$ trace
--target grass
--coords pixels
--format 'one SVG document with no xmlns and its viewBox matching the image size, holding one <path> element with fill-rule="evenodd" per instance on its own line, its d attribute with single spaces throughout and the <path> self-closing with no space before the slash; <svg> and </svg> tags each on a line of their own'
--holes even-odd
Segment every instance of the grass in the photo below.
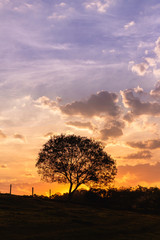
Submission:
<svg viewBox="0 0 160 240">
<path fill-rule="evenodd" d="M 108 239 L 129 240 L 160 240 L 160 216 L 139 214 L 139 213 L 116 210 L 110 210 L 105 208 L 81 205 L 65 202 L 57 202 L 53 200 L 28 197 L 12 196 L 1 194 L 0 197 L 0 238 L 6 240 L 57 240 L 104 240 Z"/>
</svg>

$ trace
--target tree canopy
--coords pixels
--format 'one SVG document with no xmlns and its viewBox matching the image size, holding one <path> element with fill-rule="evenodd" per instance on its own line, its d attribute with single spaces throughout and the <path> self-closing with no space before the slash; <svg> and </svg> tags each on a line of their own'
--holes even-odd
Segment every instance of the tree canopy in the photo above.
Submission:
<svg viewBox="0 0 160 240">
<path fill-rule="evenodd" d="M 91 186 L 96 185 L 101 186 L 105 186 L 109 183 L 112 182 L 117 172 L 115 162 L 104 150 L 104 148 L 100 142 L 84 137 L 73 135 L 65 135 L 61 135 L 53 136 L 44 144 L 42 149 L 40 150 L 36 165 L 38 169 L 38 173 L 41 175 L 43 180 L 50 182 L 69 183 L 69 195 L 73 194 L 79 186 L 83 184 Z"/>
</svg>

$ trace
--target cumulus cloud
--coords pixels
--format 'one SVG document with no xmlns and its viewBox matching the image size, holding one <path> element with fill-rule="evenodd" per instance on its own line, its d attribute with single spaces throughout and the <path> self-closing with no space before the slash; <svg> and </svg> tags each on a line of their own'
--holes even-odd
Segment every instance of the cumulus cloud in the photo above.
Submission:
<svg viewBox="0 0 160 240">
<path fill-rule="evenodd" d="M 131 27 L 135 25 L 135 23 L 136 22 L 132 21 L 130 22 L 125 25 L 124 26 L 124 27 L 126 30 Z"/>
<path fill-rule="evenodd" d="M 139 141 L 136 142 L 132 141 L 127 142 L 127 145 L 134 148 L 145 149 L 155 149 L 160 148 L 160 139 L 152 139 L 154 140 Z"/>
<path fill-rule="evenodd" d="M 131 69 L 133 71 L 131 72 L 135 72 L 137 75 L 141 76 L 143 76 L 147 73 L 147 69 L 149 68 L 149 65 L 145 62 L 144 62 L 137 64 L 133 65 Z"/>
<path fill-rule="evenodd" d="M 123 99 L 123 103 L 126 108 L 130 108 L 132 114 L 137 116 L 138 115 L 150 115 L 155 116 L 160 115 L 160 104 L 157 102 L 152 102 L 146 101 L 148 102 L 142 102 L 139 97 L 135 96 L 134 93 L 133 89 L 128 89 L 124 91 L 121 91 L 121 94 Z"/>
<path fill-rule="evenodd" d="M 93 1 L 85 3 L 85 8 L 88 9 L 94 9 L 101 13 L 105 13 L 110 6 L 112 1 L 110 0 L 96 0 L 94 1 Z"/>
<path fill-rule="evenodd" d="M 157 97 L 160 97 L 160 82 L 159 80 L 156 84 L 155 88 L 152 90 L 151 90 L 150 94 Z"/>
<path fill-rule="evenodd" d="M 134 118 L 134 116 L 129 110 L 123 117 L 124 120 L 130 123 L 133 122 Z"/>
<path fill-rule="evenodd" d="M 156 66 L 156 60 L 153 58 L 148 57 L 146 58 L 145 59 L 149 65 L 149 66 L 153 67 Z"/>
<path fill-rule="evenodd" d="M 138 151 L 140 152 L 130 154 L 122 158 L 127 159 L 151 159 L 152 157 L 152 156 L 151 152 L 147 150 L 148 151 Z"/>
<path fill-rule="evenodd" d="M 141 94 L 142 93 L 144 92 L 143 88 L 142 88 L 138 86 L 135 88 L 134 87 L 134 92 L 137 93 Z"/>
<path fill-rule="evenodd" d="M 0 132 L 0 139 L 2 139 L 6 138 L 6 136 L 2 131 L 1 129 Z"/>
<path fill-rule="evenodd" d="M 155 43 L 148 43 L 140 42 L 139 46 L 137 47 L 147 47 L 152 48 L 150 47 L 155 46 L 151 51 L 152 53 L 152 57 L 144 57 L 144 60 L 146 61 L 140 62 L 142 63 L 132 65 L 131 70 L 136 73 L 136 74 L 140 76 L 144 76 L 146 74 L 150 72 L 152 72 L 155 77 L 160 77 L 159 63 L 160 61 L 160 36 Z M 148 50 L 145 50 L 145 54 L 149 55 L 148 54 Z M 149 69 L 151 71 L 148 71 L 148 67 Z M 155 56 L 153 56 L 154 53 Z"/>
<path fill-rule="evenodd" d="M 85 129 L 94 130 L 95 128 L 91 122 L 87 122 L 73 121 L 69 121 L 65 123 L 67 124 L 67 125 L 78 128 L 83 129 Z"/>
<path fill-rule="evenodd" d="M 88 100 L 80 101 L 76 101 L 65 105 L 60 107 L 60 108 L 62 112 L 63 113 L 67 115 L 79 115 L 87 117 L 100 116 L 104 115 L 115 116 L 119 115 L 120 111 L 120 107 L 116 104 L 118 100 L 118 95 L 115 93 L 110 93 L 106 91 L 102 91 L 92 95 L 91 96 Z"/>
<path fill-rule="evenodd" d="M 61 98 L 59 97 L 56 98 L 56 101 L 51 100 L 47 97 L 45 96 L 43 96 L 39 98 L 35 101 L 35 106 L 40 107 L 53 109 L 57 109 L 57 106 L 58 102 L 62 101 L 61 100 Z"/>
<path fill-rule="evenodd" d="M 113 126 L 109 128 L 105 128 L 100 131 L 102 141 L 103 140 L 107 140 L 109 138 L 115 138 L 119 137 L 123 135 L 122 129 L 118 127 L 114 126 Z"/>
</svg>

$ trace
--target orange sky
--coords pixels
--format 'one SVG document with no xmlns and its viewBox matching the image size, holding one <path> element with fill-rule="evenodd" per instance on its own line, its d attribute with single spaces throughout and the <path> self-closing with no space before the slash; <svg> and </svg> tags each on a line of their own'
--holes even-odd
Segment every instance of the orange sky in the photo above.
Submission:
<svg viewBox="0 0 160 240">
<path fill-rule="evenodd" d="M 105 151 L 115 159 L 118 167 L 118 173 L 114 182 L 116 186 L 133 186 L 137 185 L 160 186 L 160 68 L 160 36 L 159 31 L 160 27 L 159 14 L 160 7 L 159 0 L 148 1 L 129 0 L 79 0 L 61 1 L 57 0 L 49 1 L 43 0 L 39 1 L 29 0 L 0 0 L 0 133 L 0 192 L 9 192 L 9 184 L 13 184 L 13 193 L 20 194 L 30 194 L 33 186 L 36 194 L 46 194 L 51 187 L 53 193 L 67 191 L 67 187 L 55 183 L 51 186 L 40 181 L 35 165 L 39 150 L 52 134 L 75 134 L 90 137 L 102 141 L 105 146 Z"/>
</svg>

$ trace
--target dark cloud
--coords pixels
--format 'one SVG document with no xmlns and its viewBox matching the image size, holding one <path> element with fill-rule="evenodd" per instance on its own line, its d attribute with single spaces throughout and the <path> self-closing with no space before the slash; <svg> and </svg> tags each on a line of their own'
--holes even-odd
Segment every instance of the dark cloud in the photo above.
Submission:
<svg viewBox="0 0 160 240">
<path fill-rule="evenodd" d="M 120 120 L 116 120 L 112 119 L 111 121 L 107 121 L 107 118 L 106 120 L 106 124 L 103 126 L 106 128 L 110 128 L 114 126 L 115 127 L 120 128 L 124 128 L 125 126 L 125 125 L 124 121 Z"/>
<path fill-rule="evenodd" d="M 143 102 L 139 99 L 141 98 L 134 95 L 134 91 L 133 89 L 129 89 L 122 92 L 123 102 L 126 107 L 131 109 L 131 113 L 134 115 L 154 115 L 152 116 L 160 115 L 160 104 L 157 102 Z"/>
<path fill-rule="evenodd" d="M 139 152 L 130 154 L 122 158 L 127 159 L 151 159 L 152 157 L 152 155 L 150 151 L 141 151 Z"/>
<path fill-rule="evenodd" d="M 109 128 L 105 128 L 100 131 L 101 137 L 102 140 L 106 140 L 111 137 L 114 138 L 115 138 L 119 137 L 123 135 L 122 129 L 118 127 L 114 126 L 113 126 Z"/>
<path fill-rule="evenodd" d="M 154 140 L 139 141 L 135 142 L 133 141 L 127 142 L 127 146 L 128 145 L 134 148 L 145 149 L 155 149 L 160 148 L 160 139 L 152 139 Z"/>
<path fill-rule="evenodd" d="M 60 108 L 62 112 L 68 115 L 79 115 L 87 117 L 97 116 L 106 115 L 113 116 L 117 116 L 120 112 L 120 107 L 116 104 L 118 100 L 118 95 L 115 93 L 110 93 L 106 91 L 102 91 L 98 93 L 91 95 L 91 96 L 88 100 L 80 101 L 76 101 L 69 104 L 64 105 L 66 106 L 61 106 Z"/>
<path fill-rule="evenodd" d="M 84 122 L 76 121 L 72 122 L 74 121 L 70 121 L 66 122 L 67 125 L 75 127 L 82 129 L 87 129 L 94 130 L 95 128 L 92 123 L 88 122 Z"/>
<path fill-rule="evenodd" d="M 106 118 L 106 122 L 103 129 L 100 131 L 100 135 L 102 136 L 100 136 L 102 140 L 107 140 L 109 138 L 115 138 L 119 137 L 123 135 L 123 131 L 122 131 L 125 126 L 125 125 L 124 121 L 119 120 L 115 120 L 113 119 L 109 121 L 108 122 Z"/>
<path fill-rule="evenodd" d="M 129 122 L 133 122 L 134 118 L 133 114 L 130 112 L 129 112 L 123 116 L 123 119 L 128 122 L 131 123 Z"/>
</svg>

